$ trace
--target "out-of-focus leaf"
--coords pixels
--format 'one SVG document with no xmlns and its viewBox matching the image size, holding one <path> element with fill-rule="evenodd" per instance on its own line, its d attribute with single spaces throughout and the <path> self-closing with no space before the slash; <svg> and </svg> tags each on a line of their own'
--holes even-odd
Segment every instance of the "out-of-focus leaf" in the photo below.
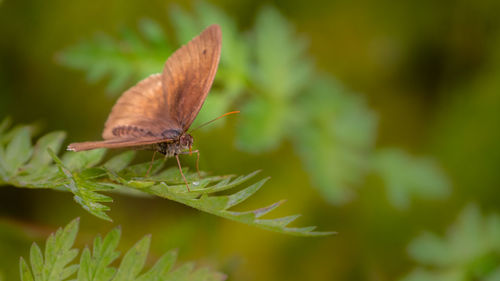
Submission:
<svg viewBox="0 0 500 281">
<path fill-rule="evenodd" d="M 452 270 L 436 273 L 430 272 L 426 270 L 421 268 L 417 268 L 407 276 L 401 279 L 401 281 L 428 281 L 432 280 L 439 281 L 449 281 L 464 280 L 464 276 L 462 272 L 456 270 Z"/>
<path fill-rule="evenodd" d="M 33 150 L 31 144 L 30 130 L 28 127 L 24 127 L 19 130 L 16 133 L 5 150 L 4 155 L 0 155 L 2 159 L 1 161 L 2 165 L 6 170 L 7 175 L 14 176 L 18 171 L 22 164 L 28 161 L 32 154 Z"/>
<path fill-rule="evenodd" d="M 87 71 L 87 76 L 89 81 L 94 82 L 100 80 L 109 74 L 110 78 L 108 86 L 108 92 L 115 95 L 126 86 L 138 81 L 154 73 L 161 72 L 164 63 L 167 57 L 171 54 L 172 50 L 166 38 L 157 24 L 150 20 L 142 20 L 139 24 L 140 34 L 130 29 L 123 29 L 120 40 L 115 40 L 108 36 L 101 34 L 96 35 L 92 41 L 84 41 L 60 53 L 57 57 L 60 63 L 72 68 Z"/>
<path fill-rule="evenodd" d="M 234 100 L 230 98 L 224 91 L 212 90 L 209 96 L 206 100 L 198 115 L 190 128 L 195 128 L 226 113 L 230 111 L 230 106 Z M 226 118 L 222 118 L 207 126 L 202 127 L 203 130 L 207 130 L 211 128 L 219 127 L 225 124 Z"/>
<path fill-rule="evenodd" d="M 258 13 L 255 25 L 255 41 L 256 67 L 254 71 L 255 82 L 265 95 L 271 96 L 278 99 L 288 99 L 301 91 L 305 87 L 312 77 L 312 65 L 308 58 L 304 56 L 306 44 L 304 40 L 300 40 L 293 34 L 293 30 L 289 23 L 276 9 L 269 7 L 265 7 Z"/>
<path fill-rule="evenodd" d="M 247 78 L 249 74 L 250 62 L 250 46 L 249 42 L 242 34 L 238 32 L 238 28 L 234 20 L 215 6 L 201 1 L 196 7 L 196 17 L 199 18 L 202 25 L 207 26 L 215 23 L 220 25 L 223 34 L 222 41 L 222 45 L 220 65 L 216 78 L 220 85 L 224 87 L 224 92 L 228 100 L 234 101 L 234 97 L 238 95 L 246 86 Z"/>
<path fill-rule="evenodd" d="M 307 91 L 307 95 L 303 95 L 297 102 L 301 106 L 297 109 L 302 111 L 301 115 L 293 120 L 294 127 L 297 132 L 295 136 L 291 137 L 295 139 L 295 146 L 315 185 L 329 202 L 336 204 L 342 203 L 352 198 L 353 194 L 352 188 L 362 180 L 364 175 L 369 168 L 369 156 L 375 141 L 376 118 L 360 97 L 347 93 L 334 81 L 323 76 L 313 81 Z M 293 135 L 294 131 L 288 133 Z"/>
<path fill-rule="evenodd" d="M 177 41 L 184 44 L 191 40 L 195 36 L 200 32 L 200 24 L 197 18 L 193 16 L 183 10 L 177 5 L 172 5 L 169 9 L 169 14 L 172 20 L 172 23 L 176 31 Z"/>
<path fill-rule="evenodd" d="M 500 231 L 500 216 L 496 215 L 491 215 L 486 217 L 482 216 L 478 208 L 474 205 L 469 205 L 463 211 L 455 223 L 449 229 L 445 237 L 441 238 L 437 235 L 426 233 L 418 237 L 410 244 L 409 249 L 410 256 L 428 269 L 423 267 L 414 271 L 401 280 L 409 281 L 418 280 L 441 280 L 463 280 L 462 278 L 467 277 L 465 280 L 488 280 L 497 278 L 500 267 L 500 239 L 497 238 Z"/>
<path fill-rule="evenodd" d="M 0 135 L 4 135 L 2 134 L 10 127 L 12 122 L 11 118 L 7 117 L 5 118 L 4 118 L 0 124 Z"/>
<path fill-rule="evenodd" d="M 23 258 L 21 258 L 20 261 L 20 272 L 21 280 L 24 281 L 34 281 L 34 278 L 30 271 L 29 267 Z"/>
<path fill-rule="evenodd" d="M 168 49 L 171 45 L 168 41 L 162 28 L 158 23 L 150 19 L 144 18 L 139 23 L 139 29 L 145 40 L 149 44 L 155 49 Z"/>
<path fill-rule="evenodd" d="M 407 208 L 412 196 L 431 199 L 445 198 L 450 193 L 450 184 L 444 173 L 436 163 L 431 158 L 416 157 L 412 157 L 405 152 L 399 149 L 383 149 L 375 152 L 374 169 L 381 177 L 385 183 L 390 201 L 395 206 L 399 208 Z"/>
<path fill-rule="evenodd" d="M 259 98 L 255 98 L 247 103 L 242 110 L 240 123 L 238 127 L 237 141 L 237 145 L 241 150 L 256 152 L 268 151 L 278 146 L 281 142 L 286 133 L 288 114 L 287 116 L 286 106 L 277 102 L 273 103 L 269 100 Z"/>
</svg>

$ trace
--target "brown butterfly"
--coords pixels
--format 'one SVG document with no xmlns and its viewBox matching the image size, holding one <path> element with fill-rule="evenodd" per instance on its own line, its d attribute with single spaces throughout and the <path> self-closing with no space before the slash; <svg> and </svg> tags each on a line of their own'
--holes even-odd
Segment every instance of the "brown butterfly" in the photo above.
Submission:
<svg viewBox="0 0 500 281">
<path fill-rule="evenodd" d="M 175 156 L 182 176 L 189 190 L 188 183 L 182 172 L 178 154 L 197 152 L 199 160 L 199 151 L 191 151 L 193 138 L 187 131 L 200 110 L 206 98 L 215 76 L 220 57 L 221 47 L 221 28 L 217 25 L 211 25 L 199 35 L 173 53 L 167 60 L 161 74 L 154 74 L 141 81 L 124 93 L 115 104 L 105 124 L 102 135 L 103 141 L 72 143 L 66 148 L 71 151 L 80 151 L 101 148 L 123 148 L 150 149 L 163 154 L 167 157 Z"/>
</svg>

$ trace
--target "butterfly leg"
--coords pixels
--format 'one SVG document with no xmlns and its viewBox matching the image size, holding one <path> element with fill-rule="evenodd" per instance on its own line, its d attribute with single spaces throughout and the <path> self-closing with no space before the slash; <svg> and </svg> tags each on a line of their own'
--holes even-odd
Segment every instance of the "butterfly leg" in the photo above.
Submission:
<svg viewBox="0 0 500 281">
<path fill-rule="evenodd" d="M 199 168 L 199 164 L 200 154 L 199 150 L 196 150 L 197 156 L 196 164 L 196 168 L 198 176 L 198 179 L 201 179 L 201 176 Z"/>
<path fill-rule="evenodd" d="M 145 177 L 149 177 L 148 176 L 150 172 L 151 171 L 155 156 L 157 151 L 155 150 L 152 157 L 152 160 L 145 176 Z"/>
<path fill-rule="evenodd" d="M 184 181 L 186 185 L 188 191 L 190 191 L 189 186 L 187 180 L 184 175 L 182 171 L 182 168 L 180 163 L 179 156 L 177 153 L 175 156 L 178 164 L 179 170 Z"/>
<path fill-rule="evenodd" d="M 201 180 L 201 174 L 199 168 L 199 164 L 200 154 L 199 150 L 192 150 L 194 151 L 184 152 L 179 152 L 179 154 L 187 154 L 192 155 L 190 154 L 195 153 L 197 154 L 196 167 L 197 172 L 199 180 L 200 178 Z"/>
</svg>

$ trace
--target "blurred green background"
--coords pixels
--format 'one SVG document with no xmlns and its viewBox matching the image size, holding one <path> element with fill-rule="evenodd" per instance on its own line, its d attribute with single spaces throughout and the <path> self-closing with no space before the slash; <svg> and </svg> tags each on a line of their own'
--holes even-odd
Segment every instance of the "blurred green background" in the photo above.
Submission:
<svg viewBox="0 0 500 281">
<path fill-rule="evenodd" d="M 78 245 L 89 244 L 96 233 L 104 233 L 117 225 L 122 225 L 124 250 L 145 234 L 152 233 L 152 257 L 178 247 L 181 261 L 196 260 L 225 272 L 234 280 L 500 280 L 500 197 L 498 193 L 500 175 L 500 1 L 216 1 L 212 2 L 164 1 L 4 1 L 0 3 L 0 117 L 11 116 L 15 123 L 37 123 L 42 133 L 61 129 L 68 133 L 67 142 L 99 139 L 106 116 L 120 92 L 151 73 L 158 72 L 169 54 L 209 24 L 220 23 L 224 37 L 221 63 L 212 92 L 197 120 L 198 124 L 231 110 L 242 110 L 242 115 L 230 117 L 194 134 L 196 147 L 201 151 L 201 169 L 218 174 L 243 174 L 260 168 L 271 180 L 245 206 L 261 206 L 283 198 L 288 201 L 275 215 L 301 213 L 300 225 L 319 225 L 321 230 L 336 230 L 338 235 L 319 238 L 298 238 L 269 232 L 218 218 L 166 200 L 115 195 L 110 214 L 113 224 L 91 216 L 73 202 L 71 194 L 44 190 L 27 190 L 10 187 L 0 187 L 0 280 L 18 280 L 18 256 L 27 256 L 29 246 L 79 215 L 82 219 Z M 147 161 L 152 153 L 140 152 L 140 159 Z M 187 165 L 193 164 L 192 159 L 184 158 Z"/>
</svg>

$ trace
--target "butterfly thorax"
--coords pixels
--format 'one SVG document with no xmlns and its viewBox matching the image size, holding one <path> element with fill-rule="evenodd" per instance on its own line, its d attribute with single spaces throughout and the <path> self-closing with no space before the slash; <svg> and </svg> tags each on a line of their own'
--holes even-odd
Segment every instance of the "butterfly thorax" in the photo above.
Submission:
<svg viewBox="0 0 500 281">
<path fill-rule="evenodd" d="M 182 134 L 177 138 L 172 141 L 168 142 L 162 142 L 155 144 L 153 148 L 154 150 L 163 154 L 167 157 L 171 157 L 176 155 L 191 148 L 191 147 L 193 143 L 193 137 L 189 134 Z"/>
</svg>

